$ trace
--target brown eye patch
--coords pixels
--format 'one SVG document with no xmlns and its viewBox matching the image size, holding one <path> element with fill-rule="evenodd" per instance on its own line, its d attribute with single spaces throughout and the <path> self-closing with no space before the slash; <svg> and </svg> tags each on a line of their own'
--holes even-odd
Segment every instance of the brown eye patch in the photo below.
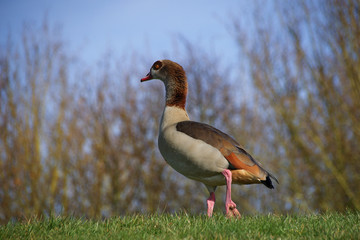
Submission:
<svg viewBox="0 0 360 240">
<path fill-rule="evenodd" d="M 153 69 L 156 70 L 160 69 L 162 66 L 162 62 L 160 61 L 156 61 L 153 65 Z"/>
</svg>

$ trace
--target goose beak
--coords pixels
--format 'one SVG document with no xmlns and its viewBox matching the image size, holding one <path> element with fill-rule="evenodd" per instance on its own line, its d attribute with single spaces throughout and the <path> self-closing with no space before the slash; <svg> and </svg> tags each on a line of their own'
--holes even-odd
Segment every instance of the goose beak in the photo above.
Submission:
<svg viewBox="0 0 360 240">
<path fill-rule="evenodd" d="M 150 72 L 143 78 L 141 78 L 141 82 L 147 81 L 153 79 L 153 78 Z"/>
</svg>

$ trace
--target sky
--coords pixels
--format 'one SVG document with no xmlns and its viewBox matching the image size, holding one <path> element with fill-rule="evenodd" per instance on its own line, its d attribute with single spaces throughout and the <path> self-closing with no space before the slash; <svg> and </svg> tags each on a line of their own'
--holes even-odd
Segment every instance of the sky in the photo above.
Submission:
<svg viewBox="0 0 360 240">
<path fill-rule="evenodd" d="M 106 51 L 111 50 L 120 55 L 125 51 L 136 51 L 156 60 L 166 56 L 174 49 L 174 45 L 179 35 L 190 41 L 201 45 L 208 54 L 216 53 L 231 62 L 236 58 L 237 54 L 235 42 L 227 27 L 231 21 L 232 17 L 242 17 L 241 12 L 246 12 L 249 1 L 229 0 L 225 1 L 205 0 L 189 1 L 191 0 L 174 1 L 159 0 L 155 1 L 139 0 L 106 0 L 102 1 L 88 0 L 78 0 L 74 1 L 64 0 L 60 1 L 40 0 L 29 1 L 25 0 L 0 0 L 0 44 L 4 44 L 9 33 L 13 36 L 20 36 L 23 24 L 28 22 L 40 25 L 46 16 L 47 20 L 52 24 L 61 26 L 63 39 L 70 44 L 73 49 L 81 49 L 81 57 L 90 62 L 98 60 Z M 175 58 L 177 56 L 169 56 Z"/>
</svg>

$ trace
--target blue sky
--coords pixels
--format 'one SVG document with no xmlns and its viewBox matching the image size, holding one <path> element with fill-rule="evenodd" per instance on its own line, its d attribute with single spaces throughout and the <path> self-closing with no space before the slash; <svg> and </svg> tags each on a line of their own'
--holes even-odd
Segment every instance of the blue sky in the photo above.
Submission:
<svg viewBox="0 0 360 240">
<path fill-rule="evenodd" d="M 233 16 L 238 18 L 246 15 L 250 1 L 226 0 L 228 1 L 202 0 L 192 1 L 188 0 L 182 1 L 168 1 L 164 0 L 150 1 L 143 0 L 121 1 L 110 0 L 100 1 L 91 0 L 87 1 L 81 0 L 74 1 L 64 0 L 60 1 L 40 0 L 29 1 L 23 0 L 0 0 L 0 43 L 4 43 L 9 32 L 13 37 L 20 34 L 24 22 L 33 22 L 40 25 L 46 14 L 50 24 L 59 24 L 62 28 L 62 37 L 74 49 L 81 49 L 80 53 L 83 58 L 90 61 L 96 61 L 108 50 L 114 51 L 120 55 L 125 51 L 135 51 L 157 59 L 172 51 L 178 35 L 182 36 L 191 41 L 199 44 L 209 53 L 213 52 L 232 62 L 237 55 L 236 45 L 233 38 L 225 26 L 230 23 Z"/>
</svg>

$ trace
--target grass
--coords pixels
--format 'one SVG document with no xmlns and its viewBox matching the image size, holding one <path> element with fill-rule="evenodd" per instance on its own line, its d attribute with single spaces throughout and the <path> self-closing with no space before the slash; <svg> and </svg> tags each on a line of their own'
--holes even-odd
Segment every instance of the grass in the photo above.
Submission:
<svg viewBox="0 0 360 240">
<path fill-rule="evenodd" d="M 360 239 L 360 212 L 348 212 L 343 214 L 337 213 L 329 213 L 318 215 L 296 215 L 292 216 L 288 215 L 269 215 L 247 216 L 239 220 L 228 219 L 223 216 L 218 214 L 209 219 L 205 216 L 191 216 L 186 214 L 170 215 L 165 214 L 161 215 L 139 215 L 120 217 L 116 217 L 104 220 L 91 220 L 79 219 L 68 217 L 51 217 L 44 220 L 34 219 L 21 223 L 9 223 L 0 227 L 0 239 L 120 239 Z"/>
</svg>

